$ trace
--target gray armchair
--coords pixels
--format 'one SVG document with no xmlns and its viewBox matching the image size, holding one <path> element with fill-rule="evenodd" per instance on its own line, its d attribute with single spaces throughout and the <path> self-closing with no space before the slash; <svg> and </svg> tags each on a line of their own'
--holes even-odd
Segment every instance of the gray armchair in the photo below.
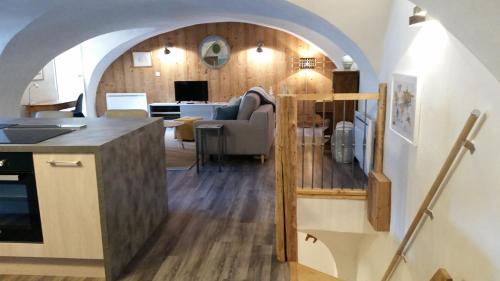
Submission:
<svg viewBox="0 0 500 281">
<path fill-rule="evenodd" d="M 260 155 L 262 163 L 269 154 L 274 141 L 275 115 L 272 104 L 265 104 L 259 106 L 251 115 L 249 120 L 218 120 L 196 121 L 194 127 L 203 124 L 223 124 L 226 144 L 224 153 L 227 155 Z M 217 137 L 215 133 L 207 132 L 205 136 L 206 144 L 206 153 L 211 154 L 217 154 Z"/>
</svg>

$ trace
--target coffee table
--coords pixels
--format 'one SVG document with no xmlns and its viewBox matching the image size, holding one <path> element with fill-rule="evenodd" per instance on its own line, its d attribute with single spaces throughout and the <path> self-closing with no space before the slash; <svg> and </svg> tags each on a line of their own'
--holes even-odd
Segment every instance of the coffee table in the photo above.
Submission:
<svg viewBox="0 0 500 281">
<path fill-rule="evenodd" d="M 184 124 L 183 122 L 172 120 L 164 120 L 164 127 L 167 128 L 175 128 L 180 126 Z"/>
<path fill-rule="evenodd" d="M 165 128 L 170 129 L 168 128 L 175 129 L 177 127 L 184 125 L 184 122 L 172 120 L 164 120 L 163 123 Z M 179 140 L 180 145 L 184 150 L 184 144 L 182 140 Z"/>
</svg>

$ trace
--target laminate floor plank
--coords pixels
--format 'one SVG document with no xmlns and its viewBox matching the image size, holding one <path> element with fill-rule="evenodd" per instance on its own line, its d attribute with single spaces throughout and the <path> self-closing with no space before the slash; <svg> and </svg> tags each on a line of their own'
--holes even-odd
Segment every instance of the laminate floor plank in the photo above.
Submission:
<svg viewBox="0 0 500 281">
<path fill-rule="evenodd" d="M 250 157 L 229 157 L 225 162 L 222 172 L 218 172 L 217 162 L 208 162 L 197 175 L 195 168 L 185 171 L 169 171 L 167 176 L 169 200 L 169 215 L 128 266 L 120 278 L 121 281 L 213 281 L 217 280 L 238 281 L 289 281 L 288 265 L 276 261 L 275 251 L 274 196 L 274 161 L 272 157 L 263 164 L 257 159 Z M 20 276 L 0 276 L 0 281 L 97 281 L 99 279 L 62 277 Z"/>
</svg>

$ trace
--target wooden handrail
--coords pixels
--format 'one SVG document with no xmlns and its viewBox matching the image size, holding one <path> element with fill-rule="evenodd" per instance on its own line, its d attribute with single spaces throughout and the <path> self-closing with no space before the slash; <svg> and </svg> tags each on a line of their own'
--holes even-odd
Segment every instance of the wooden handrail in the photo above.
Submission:
<svg viewBox="0 0 500 281">
<path fill-rule="evenodd" d="M 424 199 L 417 213 L 405 235 L 390 264 L 385 273 L 381 281 L 387 281 L 389 280 L 399 264 L 410 241 L 424 217 L 446 177 L 450 169 L 457 158 L 462 148 L 468 142 L 467 138 L 474 127 L 481 114 L 479 110 L 475 109 L 469 116 L 461 132 L 448 155 L 446 160 L 440 170 L 428 193 Z"/>
<path fill-rule="evenodd" d="M 379 93 L 330 93 L 326 94 L 299 94 L 295 96 L 297 96 L 297 100 L 302 101 L 316 101 L 320 102 L 325 101 L 332 101 L 365 100 L 377 100 L 379 97 Z"/>
<path fill-rule="evenodd" d="M 297 196 L 304 198 L 316 198 L 339 199 L 363 200 L 367 200 L 367 192 L 365 189 L 357 188 L 348 188 L 344 187 L 340 188 L 311 188 L 306 187 L 304 188 L 297 188 Z"/>
</svg>

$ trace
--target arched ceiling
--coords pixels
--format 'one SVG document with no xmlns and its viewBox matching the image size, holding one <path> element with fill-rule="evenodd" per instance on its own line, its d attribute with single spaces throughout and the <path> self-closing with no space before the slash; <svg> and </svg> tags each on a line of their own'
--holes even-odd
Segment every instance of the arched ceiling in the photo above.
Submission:
<svg viewBox="0 0 500 281">
<path fill-rule="evenodd" d="M 496 0 L 413 0 L 413 2 L 427 10 L 431 16 L 439 20 L 443 26 L 467 47 L 490 71 L 500 81 L 500 1 Z"/>
<path fill-rule="evenodd" d="M 241 21 L 277 27 L 294 33 L 318 46 L 328 55 L 332 48 L 338 46 L 353 56 L 359 67 L 365 71 L 364 79 L 374 86 L 377 80 L 372 63 L 355 42 L 335 26 L 321 17 L 290 2 L 270 0 L 252 1 L 212 0 L 201 1 L 189 0 L 144 0 L 139 3 L 135 0 L 88 0 L 84 1 L 74 0 L 59 1 L 53 0 L 38 0 L 36 5 L 32 6 L 32 1 L 25 0 L 17 1 L 8 0 L 3 2 L 9 5 L 10 12 L 2 12 L 2 21 L 9 29 L 0 28 L 0 38 L 4 46 L 0 56 L 0 93 L 2 101 L 1 115 L 17 115 L 21 95 L 25 87 L 34 75 L 42 66 L 63 51 L 81 42 L 99 35 L 120 30 L 143 28 L 158 28 L 182 22 L 191 24 L 220 21 Z"/>
<path fill-rule="evenodd" d="M 299 0 L 284 1 L 270 0 L 207 0 L 203 1 L 191 0 L 64 0 L 0 0 L 0 95 L 2 99 L 0 106 L 0 115 L 18 115 L 20 97 L 25 87 L 34 75 L 42 66 L 64 50 L 96 36 L 120 30 L 143 28 L 160 28 L 179 22 L 195 23 L 221 21 L 243 21 L 277 27 L 291 32 L 312 42 L 329 54 L 329 49 L 336 45 L 352 55 L 366 75 L 362 77 L 372 84 L 376 83 L 376 72 L 380 60 L 387 21 L 384 21 L 393 0 L 317 0 L 313 1 Z M 497 54 L 500 43 L 500 17 L 497 16 L 500 11 L 500 1 L 482 0 L 473 1 L 465 0 L 412 0 L 436 18 L 483 62 L 497 78 L 500 78 L 500 58 Z"/>
<path fill-rule="evenodd" d="M 171 25 L 156 29 L 148 28 L 118 31 L 110 33 L 93 38 L 83 43 L 84 55 L 90 49 L 96 50 L 89 56 L 85 56 L 94 61 L 89 63 L 85 57 L 86 63 L 85 77 L 87 77 L 86 86 L 87 114 L 90 116 L 95 116 L 95 101 L 97 88 L 100 80 L 106 69 L 120 56 L 130 48 L 145 40 L 154 36 L 191 25 L 192 23 L 178 22 L 173 25 Z M 347 54 L 334 44 L 329 44 L 328 52 L 328 56 L 334 61 L 340 62 L 342 56 Z M 297 36 L 306 41 L 308 40 L 292 32 L 292 35 Z M 267 25 L 267 27 L 278 29 L 276 26 L 271 26 Z M 246 22 L 256 24 L 256 22 Z"/>
</svg>

